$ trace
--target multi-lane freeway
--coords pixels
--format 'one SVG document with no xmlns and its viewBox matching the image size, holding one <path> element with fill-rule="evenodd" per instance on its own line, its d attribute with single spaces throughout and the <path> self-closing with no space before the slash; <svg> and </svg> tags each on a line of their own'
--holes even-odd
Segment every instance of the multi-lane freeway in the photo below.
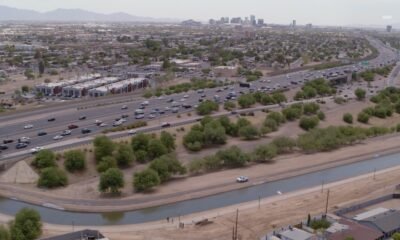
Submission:
<svg viewBox="0 0 400 240">
<path fill-rule="evenodd" d="M 344 76 L 353 72 L 360 72 L 370 68 L 380 67 L 396 63 L 398 59 L 397 53 L 377 40 L 368 38 L 370 42 L 379 52 L 378 56 L 365 64 L 358 63 L 319 71 L 303 71 L 261 79 L 252 83 L 251 88 L 244 88 L 236 84 L 224 87 L 164 96 L 156 98 L 146 99 L 131 95 L 115 96 L 111 97 L 54 104 L 50 106 L 33 110 L 0 116 L 0 145 L 5 140 L 14 140 L 7 144 L 8 149 L 4 149 L 0 155 L 0 159 L 7 159 L 28 154 L 30 149 L 37 147 L 56 148 L 68 146 L 90 140 L 105 129 L 112 128 L 113 123 L 124 114 L 128 115 L 124 124 L 128 124 L 138 121 L 155 121 L 158 126 L 144 128 L 147 132 L 159 128 L 166 117 L 191 111 L 200 103 L 201 99 L 215 100 L 217 95 L 223 101 L 229 95 L 236 97 L 241 94 L 251 91 L 272 91 L 297 87 L 305 82 L 319 77 L 332 78 L 336 76 Z M 30 137 L 30 143 L 25 149 L 16 149 L 16 141 L 23 137 Z M 79 127 L 71 130 L 71 135 L 65 136 L 61 139 L 55 140 L 54 137 L 59 135 L 71 125 L 75 125 Z M 144 115 L 135 116 L 135 111 L 140 108 L 144 111 Z M 103 127 L 95 124 L 96 119 L 108 125 Z M 85 134 L 81 133 L 82 129 L 90 129 L 91 133 Z M 121 136 L 127 132 L 114 134 L 111 136 Z M 38 137 L 39 133 L 44 134 Z"/>
</svg>

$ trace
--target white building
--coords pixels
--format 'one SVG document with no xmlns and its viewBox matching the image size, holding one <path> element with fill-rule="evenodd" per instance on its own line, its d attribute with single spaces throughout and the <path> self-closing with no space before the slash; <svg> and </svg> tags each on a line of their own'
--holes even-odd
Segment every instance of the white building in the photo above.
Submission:
<svg viewBox="0 0 400 240">
<path fill-rule="evenodd" d="M 89 90 L 89 96 L 92 97 L 98 97 L 105 96 L 109 94 L 115 94 L 126 93 L 134 91 L 136 89 L 147 87 L 148 83 L 147 79 L 143 78 L 132 78 L 130 79 L 129 79 L 113 83 L 95 88 Z"/>
<path fill-rule="evenodd" d="M 35 86 L 37 92 L 40 92 L 46 96 L 57 95 L 61 93 L 64 87 L 69 86 L 75 84 L 81 83 L 95 79 L 100 77 L 100 74 L 91 74 L 87 75 L 81 76 L 80 77 L 64 81 L 57 82 L 51 83 L 42 83 Z"/>
<path fill-rule="evenodd" d="M 105 77 L 107 78 L 102 78 L 84 82 L 73 85 L 66 86 L 62 88 L 62 93 L 64 97 L 77 98 L 82 97 L 88 95 L 89 90 L 95 88 L 113 83 L 117 82 L 120 80 L 118 78 L 114 77 Z"/>
</svg>

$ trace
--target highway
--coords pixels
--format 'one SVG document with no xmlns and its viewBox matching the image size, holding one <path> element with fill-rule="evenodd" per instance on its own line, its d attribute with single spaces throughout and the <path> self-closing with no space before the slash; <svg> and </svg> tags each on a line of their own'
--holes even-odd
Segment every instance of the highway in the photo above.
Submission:
<svg viewBox="0 0 400 240">
<path fill-rule="evenodd" d="M 94 136 L 111 127 L 116 118 L 120 118 L 124 114 L 129 114 L 125 125 L 138 121 L 134 115 L 134 111 L 139 108 L 144 101 L 149 101 L 149 105 L 144 109 L 145 113 L 144 118 L 139 120 L 150 121 L 149 114 L 153 112 L 154 117 L 151 121 L 158 121 L 158 126 L 144 128 L 139 131 L 153 131 L 159 129 L 164 117 L 190 112 L 199 103 L 199 99 L 206 99 L 213 100 L 216 94 L 223 100 L 227 97 L 229 93 L 234 92 L 238 95 L 257 90 L 269 92 L 281 89 L 295 88 L 301 85 L 306 81 L 321 77 L 340 76 L 347 72 L 360 72 L 370 68 L 374 68 L 396 63 L 398 59 L 397 53 L 377 40 L 368 38 L 370 42 L 379 52 L 378 57 L 365 64 L 360 63 L 318 71 L 303 71 L 271 77 L 265 77 L 252 83 L 251 89 L 247 88 L 241 88 L 239 84 L 211 89 L 206 89 L 202 92 L 193 91 L 156 98 L 146 99 L 137 96 L 125 95 L 86 100 L 78 100 L 52 105 L 45 108 L 9 114 L 0 116 L 0 143 L 6 139 L 13 139 L 13 143 L 8 144 L 9 149 L 2 152 L 0 156 L 0 160 L 27 155 L 30 149 L 39 146 L 53 149 L 57 149 L 68 146 L 90 142 Z M 27 137 L 31 138 L 31 143 L 27 148 L 20 150 L 15 149 L 16 140 L 22 137 Z M 72 124 L 79 126 L 79 128 L 72 130 L 72 135 L 66 136 L 61 140 L 54 141 L 53 137 L 60 134 Z M 191 110 L 180 107 L 178 113 L 172 113 L 173 104 L 190 104 Z M 108 126 L 103 128 L 95 125 L 95 119 L 108 124 Z M 82 128 L 89 128 L 92 132 L 86 135 L 81 134 Z M 127 134 L 126 132 L 110 134 L 114 137 L 119 137 Z M 38 136 L 39 131 L 44 131 L 48 134 L 44 136 Z M 24 125 L 33 125 L 32 129 L 24 129 Z M 181 121 L 173 121 L 171 125 L 182 124 Z M 185 116 L 185 122 L 194 120 Z M 54 122 L 48 122 L 49 118 L 56 118 Z M 79 120 L 81 116 L 86 116 L 86 120 Z M 129 109 L 121 109 L 125 104 Z"/>
</svg>

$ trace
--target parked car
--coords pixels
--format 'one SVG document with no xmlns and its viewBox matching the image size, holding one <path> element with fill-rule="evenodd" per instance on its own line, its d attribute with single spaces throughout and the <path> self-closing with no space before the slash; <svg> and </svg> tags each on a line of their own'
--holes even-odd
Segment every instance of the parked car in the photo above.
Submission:
<svg viewBox="0 0 400 240">
<path fill-rule="evenodd" d="M 56 120 L 54 117 L 53 118 L 49 118 L 48 121 L 48 122 L 52 122 Z"/>
</svg>

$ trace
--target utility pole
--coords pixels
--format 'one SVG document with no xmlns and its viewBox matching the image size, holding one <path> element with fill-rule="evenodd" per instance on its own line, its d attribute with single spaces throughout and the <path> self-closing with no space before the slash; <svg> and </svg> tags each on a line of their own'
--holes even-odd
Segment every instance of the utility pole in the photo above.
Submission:
<svg viewBox="0 0 400 240">
<path fill-rule="evenodd" d="M 237 208 L 236 214 L 236 218 L 234 230 L 234 240 L 237 240 L 238 236 L 238 217 L 239 211 Z"/>
<path fill-rule="evenodd" d="M 324 180 L 322 180 L 321 189 L 321 193 L 323 193 L 324 187 Z"/>
<path fill-rule="evenodd" d="M 329 201 L 330 190 L 328 188 L 327 195 L 326 203 L 325 214 L 325 218 L 326 216 L 328 211 L 328 207 Z"/>
<path fill-rule="evenodd" d="M 260 209 L 260 205 L 261 197 L 259 195 L 258 202 L 258 209 Z"/>
</svg>

